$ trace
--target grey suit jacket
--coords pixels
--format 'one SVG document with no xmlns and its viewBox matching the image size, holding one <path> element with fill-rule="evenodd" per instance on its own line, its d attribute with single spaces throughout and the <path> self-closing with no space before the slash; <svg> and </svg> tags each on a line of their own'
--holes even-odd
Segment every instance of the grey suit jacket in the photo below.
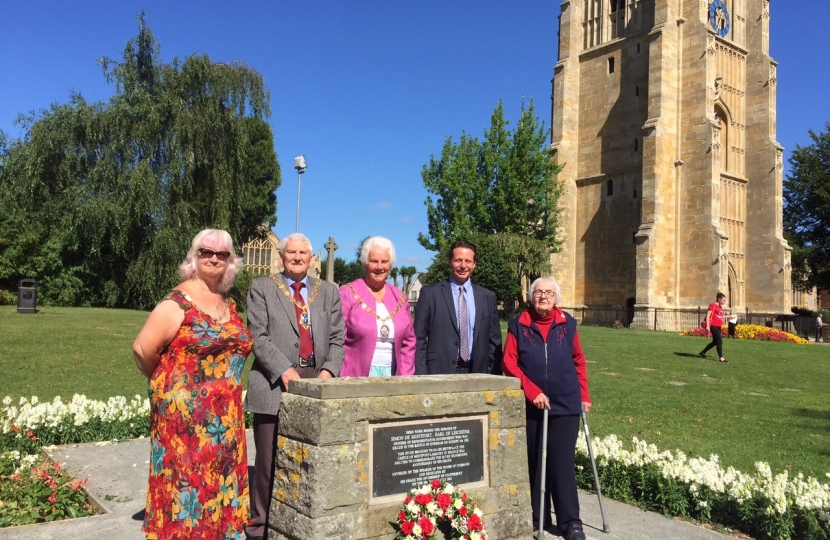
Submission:
<svg viewBox="0 0 830 540">
<path fill-rule="evenodd" d="M 455 365 L 458 356 L 459 338 L 458 323 L 453 300 L 450 281 L 446 280 L 423 287 L 416 305 L 414 326 L 416 338 L 415 375 L 437 374 L 452 374 L 456 372 Z M 502 341 L 495 293 L 472 283 L 475 306 L 475 317 L 472 348 L 472 373 L 489 373 L 492 365 L 500 368 L 502 352 Z"/>
<path fill-rule="evenodd" d="M 284 389 L 280 376 L 299 361 L 299 331 L 294 304 L 277 286 L 270 277 L 260 277 L 252 281 L 247 298 L 248 327 L 254 338 L 253 349 L 255 357 L 249 377 L 248 390 L 245 401 L 245 409 L 251 412 L 278 415 L 281 395 Z M 317 296 L 310 307 L 313 340 L 317 374 L 324 368 L 335 376 L 339 375 L 344 356 L 344 325 L 338 289 L 333 284 L 323 281 Z M 309 276 L 308 284 L 310 296 L 318 280 Z M 280 274 L 275 277 L 288 288 L 285 277 Z"/>
</svg>

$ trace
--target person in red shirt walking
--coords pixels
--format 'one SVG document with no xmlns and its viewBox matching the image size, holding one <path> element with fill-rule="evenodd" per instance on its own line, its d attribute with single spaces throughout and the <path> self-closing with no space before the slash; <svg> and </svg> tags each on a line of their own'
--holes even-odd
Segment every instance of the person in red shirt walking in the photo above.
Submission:
<svg viewBox="0 0 830 540">
<path fill-rule="evenodd" d="M 705 324 L 712 336 L 712 342 L 705 347 L 698 355 L 702 358 L 706 358 L 706 352 L 716 346 L 720 362 L 727 362 L 723 356 L 722 341 L 722 329 L 724 313 L 723 308 L 727 300 L 727 296 L 719 291 L 716 296 L 716 301 L 709 306 L 705 320 Z"/>
</svg>

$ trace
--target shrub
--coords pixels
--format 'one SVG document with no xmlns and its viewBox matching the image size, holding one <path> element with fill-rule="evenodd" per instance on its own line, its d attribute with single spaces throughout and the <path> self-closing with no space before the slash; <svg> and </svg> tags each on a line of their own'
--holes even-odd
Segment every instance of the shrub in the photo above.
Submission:
<svg viewBox="0 0 830 540">
<path fill-rule="evenodd" d="M 17 294 L 4 290 L 0 290 L 0 305 L 17 305 Z"/>
</svg>

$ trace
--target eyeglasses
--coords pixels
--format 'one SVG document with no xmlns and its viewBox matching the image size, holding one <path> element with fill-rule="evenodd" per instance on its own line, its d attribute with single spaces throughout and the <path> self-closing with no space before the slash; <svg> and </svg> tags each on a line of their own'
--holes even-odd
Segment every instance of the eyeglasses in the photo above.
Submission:
<svg viewBox="0 0 830 540">
<path fill-rule="evenodd" d="M 207 259 L 211 259 L 214 255 L 220 261 L 225 261 L 230 257 L 230 253 L 226 251 L 215 251 L 208 249 L 204 248 L 200 248 L 198 251 L 200 258 Z"/>
<path fill-rule="evenodd" d="M 532 296 L 535 298 L 540 298 L 542 297 L 550 299 L 555 298 L 557 292 L 553 291 L 534 291 Z"/>
</svg>

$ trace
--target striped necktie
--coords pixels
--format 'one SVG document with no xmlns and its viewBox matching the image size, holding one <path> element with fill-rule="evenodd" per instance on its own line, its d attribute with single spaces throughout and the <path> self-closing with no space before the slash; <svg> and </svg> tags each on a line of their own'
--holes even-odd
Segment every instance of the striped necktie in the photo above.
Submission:
<svg viewBox="0 0 830 540">
<path fill-rule="evenodd" d="M 470 352 L 468 330 L 469 332 L 468 312 L 466 299 L 464 294 L 465 290 L 463 286 L 459 288 L 458 310 L 459 326 L 459 336 L 460 340 L 459 355 L 461 359 L 465 362 L 469 360 Z"/>
</svg>

